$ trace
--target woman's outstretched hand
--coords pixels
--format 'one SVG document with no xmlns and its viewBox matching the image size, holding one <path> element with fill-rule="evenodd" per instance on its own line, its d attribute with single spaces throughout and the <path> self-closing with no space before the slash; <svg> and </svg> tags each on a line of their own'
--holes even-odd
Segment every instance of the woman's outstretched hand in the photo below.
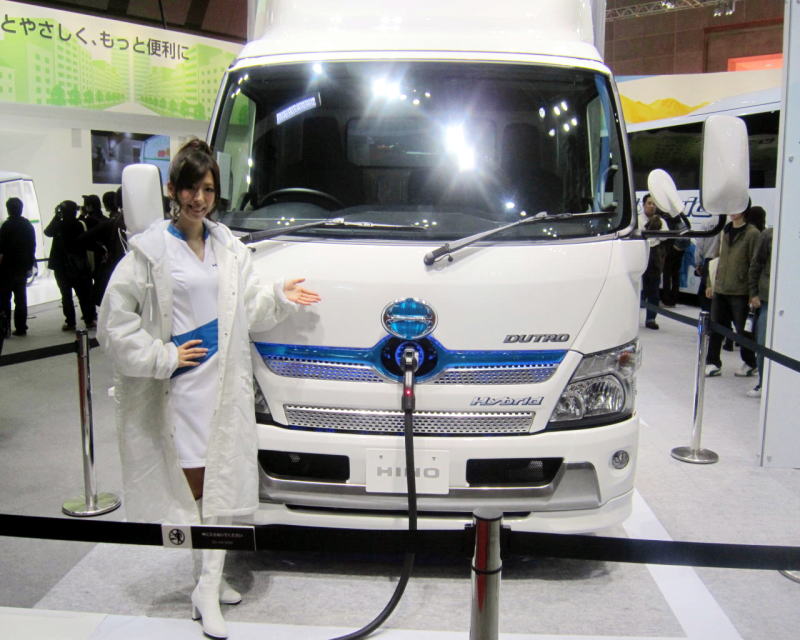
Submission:
<svg viewBox="0 0 800 640">
<path fill-rule="evenodd" d="M 310 305 L 319 302 L 322 298 L 315 292 L 304 288 L 298 285 L 306 280 L 304 278 L 288 279 L 284 284 L 283 291 L 287 299 L 295 303 L 303 305 Z"/>
</svg>

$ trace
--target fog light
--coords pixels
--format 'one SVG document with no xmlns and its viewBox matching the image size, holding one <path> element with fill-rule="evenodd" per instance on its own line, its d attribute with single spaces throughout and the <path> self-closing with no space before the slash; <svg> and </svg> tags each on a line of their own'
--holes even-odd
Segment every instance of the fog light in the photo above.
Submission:
<svg viewBox="0 0 800 640">
<path fill-rule="evenodd" d="M 627 451 L 623 450 L 618 450 L 613 454 L 611 459 L 611 463 L 614 468 L 619 470 L 625 468 L 628 464 L 630 460 L 630 456 Z"/>
</svg>

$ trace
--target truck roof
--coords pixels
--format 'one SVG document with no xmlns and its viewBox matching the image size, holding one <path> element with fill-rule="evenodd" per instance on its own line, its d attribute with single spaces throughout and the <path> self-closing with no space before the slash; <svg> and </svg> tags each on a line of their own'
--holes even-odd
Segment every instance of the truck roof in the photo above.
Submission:
<svg viewBox="0 0 800 640">
<path fill-rule="evenodd" d="M 378 0 L 293 0 L 273 0 L 264 19 L 263 37 L 247 44 L 239 59 L 275 55 L 369 51 L 414 52 L 422 51 L 539 54 L 602 61 L 594 43 L 592 3 L 585 0 L 457 0 L 408 0 L 387 2 Z"/>
</svg>

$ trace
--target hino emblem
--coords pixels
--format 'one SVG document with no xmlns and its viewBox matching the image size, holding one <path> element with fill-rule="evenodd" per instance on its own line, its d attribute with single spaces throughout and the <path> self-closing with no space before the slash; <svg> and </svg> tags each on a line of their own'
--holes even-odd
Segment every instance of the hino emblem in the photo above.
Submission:
<svg viewBox="0 0 800 640">
<path fill-rule="evenodd" d="M 398 478 L 407 476 L 407 468 L 398 466 L 394 467 L 390 466 L 379 466 L 376 470 L 377 476 L 396 477 Z M 439 478 L 441 473 L 440 469 L 433 467 L 415 467 L 415 471 L 414 474 L 416 478 L 425 477 L 423 478 L 434 479 Z"/>
<path fill-rule="evenodd" d="M 399 338 L 407 340 L 415 340 L 429 335 L 433 330 L 436 324 L 436 312 L 424 301 L 413 298 L 407 298 L 403 300 L 397 300 L 386 305 L 381 316 L 383 326 L 391 334 Z"/>
<path fill-rule="evenodd" d="M 471 400 L 471 406 L 479 405 L 486 406 L 536 406 L 541 405 L 543 398 L 542 396 L 537 397 L 529 396 L 518 398 L 514 398 L 507 396 L 503 397 L 477 396 Z"/>
<path fill-rule="evenodd" d="M 509 334 L 505 336 L 504 343 L 528 343 L 532 342 L 536 343 L 553 342 L 569 342 L 570 334 Z"/>
</svg>

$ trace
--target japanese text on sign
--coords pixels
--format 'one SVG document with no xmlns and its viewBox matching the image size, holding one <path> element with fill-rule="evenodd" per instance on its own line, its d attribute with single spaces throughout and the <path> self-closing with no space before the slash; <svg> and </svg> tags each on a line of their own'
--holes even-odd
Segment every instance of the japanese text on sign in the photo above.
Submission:
<svg viewBox="0 0 800 640">
<path fill-rule="evenodd" d="M 137 36 L 133 40 L 119 36 L 115 37 L 104 29 L 94 37 L 84 32 L 87 30 L 83 27 L 72 33 L 62 27 L 61 23 L 57 23 L 47 19 L 36 20 L 29 18 L 17 18 L 11 17 L 6 13 L 0 25 L 0 30 L 9 34 L 22 34 L 26 36 L 37 36 L 43 39 L 52 40 L 57 39 L 63 42 L 67 42 L 74 38 L 83 45 L 101 47 L 123 51 L 130 49 L 138 54 L 176 60 L 187 60 L 186 52 L 189 47 L 175 42 L 151 38 L 142 39 Z"/>
</svg>

